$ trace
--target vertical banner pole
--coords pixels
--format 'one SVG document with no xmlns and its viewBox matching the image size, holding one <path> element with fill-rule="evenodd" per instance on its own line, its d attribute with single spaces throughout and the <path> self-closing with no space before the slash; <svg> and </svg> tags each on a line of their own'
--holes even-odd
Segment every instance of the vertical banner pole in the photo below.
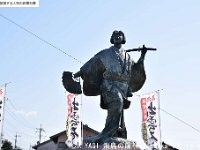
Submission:
<svg viewBox="0 0 200 150">
<path fill-rule="evenodd" d="M 80 113 L 81 106 L 80 103 L 80 95 L 76 95 L 76 94 L 69 93 L 67 96 L 68 104 L 68 112 L 66 126 L 66 132 L 67 138 L 66 142 L 65 142 L 68 147 L 73 148 L 79 148 L 82 143 L 82 136 Z"/>
<path fill-rule="evenodd" d="M 83 142 L 83 128 L 84 126 L 82 120 L 83 120 L 82 115 L 82 110 L 83 112 L 82 107 L 82 93 L 81 96 L 81 107 L 80 114 L 81 118 L 80 116 L 81 124 L 81 145 Z"/>
<path fill-rule="evenodd" d="M 142 131 L 143 139 L 146 144 L 150 148 L 154 150 L 160 150 L 162 146 L 161 138 L 160 119 L 160 102 L 159 91 L 156 91 L 142 96 L 141 99 L 142 117 Z"/>
<path fill-rule="evenodd" d="M 3 135 L 3 130 L 4 116 L 4 111 L 5 97 L 5 87 L 0 87 L 0 150 L 1 150 Z"/>
<path fill-rule="evenodd" d="M 82 102 L 83 98 L 82 100 L 83 96 L 83 94 L 81 94 L 80 99 L 81 97 L 80 108 L 80 114 L 81 128 L 81 144 L 83 144 L 83 125 L 84 127 L 82 120 L 83 122 L 82 110 L 83 112 L 83 106 L 82 108 L 83 104 L 83 100 Z M 81 79 L 79 76 L 78 80 L 79 78 L 80 86 L 81 84 Z M 82 85 L 81 87 L 83 87 Z M 82 90 L 83 92 L 83 89 Z"/>
<path fill-rule="evenodd" d="M 7 83 L 6 84 L 5 82 L 4 87 L 0 87 L 0 133 L 1 131 L 0 136 L 0 150 L 1 150 L 1 148 L 4 134 L 3 136 L 4 119 L 5 110 L 6 96 L 6 88 L 8 84 L 11 83 L 11 82 Z"/>
<path fill-rule="evenodd" d="M 156 91 L 156 92 L 158 96 L 158 111 L 159 123 L 159 127 L 160 133 L 159 131 L 160 135 L 160 139 L 162 139 L 161 130 L 161 123 L 160 110 L 160 90 Z M 160 140 L 160 144 L 162 147 L 162 140 Z"/>
</svg>

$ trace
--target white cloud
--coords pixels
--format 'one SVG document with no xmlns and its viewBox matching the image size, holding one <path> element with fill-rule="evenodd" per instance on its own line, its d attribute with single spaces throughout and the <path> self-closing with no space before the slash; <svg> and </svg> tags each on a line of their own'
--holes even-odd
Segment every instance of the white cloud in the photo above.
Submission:
<svg viewBox="0 0 200 150">
<path fill-rule="evenodd" d="M 36 111 L 32 111 L 26 112 L 22 110 L 19 110 L 14 113 L 21 115 L 25 117 L 33 117 L 37 116 L 37 112 Z"/>
</svg>

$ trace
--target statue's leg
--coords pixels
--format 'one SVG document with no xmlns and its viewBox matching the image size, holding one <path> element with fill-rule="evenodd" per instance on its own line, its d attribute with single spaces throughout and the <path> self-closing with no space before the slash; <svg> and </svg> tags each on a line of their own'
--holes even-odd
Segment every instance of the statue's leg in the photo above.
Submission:
<svg viewBox="0 0 200 150">
<path fill-rule="evenodd" d="M 120 119 L 123 107 L 123 98 L 120 92 L 116 91 L 118 92 L 113 93 L 109 92 L 108 93 L 104 93 L 104 97 L 103 98 L 106 102 L 108 104 L 107 117 L 105 126 L 101 133 L 94 137 L 92 137 L 87 140 L 85 140 L 89 143 L 96 143 L 103 144 L 105 140 L 113 137 L 113 136 L 117 131 L 119 127 Z"/>
<path fill-rule="evenodd" d="M 112 104 L 111 102 L 109 107 L 108 105 L 108 111 L 105 127 L 102 132 L 103 135 L 104 133 L 105 137 L 111 137 L 115 134 L 119 127 L 121 114 L 122 109 L 123 105 L 123 101 L 122 103 L 121 100 L 115 100 L 117 101 L 113 101 Z"/>
<path fill-rule="evenodd" d="M 124 119 L 124 111 L 123 109 L 121 114 L 120 121 L 120 125 L 117 131 L 114 135 L 114 137 L 118 137 L 122 138 L 127 139 L 127 132 Z"/>
</svg>

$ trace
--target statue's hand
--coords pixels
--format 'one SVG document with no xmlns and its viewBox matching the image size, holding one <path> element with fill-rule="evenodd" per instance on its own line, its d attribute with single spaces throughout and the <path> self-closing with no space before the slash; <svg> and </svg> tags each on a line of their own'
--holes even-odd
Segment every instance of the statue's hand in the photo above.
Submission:
<svg viewBox="0 0 200 150">
<path fill-rule="evenodd" d="M 146 52 L 147 52 L 147 49 L 144 44 L 141 51 L 141 56 L 139 60 L 140 61 L 144 61 Z"/>
<path fill-rule="evenodd" d="M 146 49 L 145 45 L 143 45 L 141 52 L 142 55 L 145 55 L 147 51 L 147 47 Z"/>
<path fill-rule="evenodd" d="M 81 71 L 79 71 L 74 74 L 73 75 L 74 78 L 77 78 L 81 76 Z"/>
</svg>

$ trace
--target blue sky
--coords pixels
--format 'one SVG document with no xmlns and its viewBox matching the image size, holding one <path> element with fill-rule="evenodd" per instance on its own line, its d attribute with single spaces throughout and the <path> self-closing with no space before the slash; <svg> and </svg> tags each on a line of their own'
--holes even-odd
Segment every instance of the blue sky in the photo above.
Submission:
<svg viewBox="0 0 200 150">
<path fill-rule="evenodd" d="M 66 1 L 62 0 L 58 1 L 48 0 L 50 1 L 40 1 L 40 8 L 0 8 L 0 14 L 8 18 L 57 47 L 84 63 L 100 50 L 111 46 L 109 40 L 113 30 L 123 30 L 126 36 L 127 42 L 123 47 L 127 49 L 138 47 L 144 44 L 149 47 L 157 47 L 157 52 L 147 52 L 145 63 L 147 78 L 145 85 L 137 94 L 141 94 L 161 89 L 161 107 L 176 116 L 197 128 L 200 129 L 199 107 L 200 103 L 198 99 L 200 88 L 199 52 L 200 29 L 200 4 L 199 0 L 165 1 L 156 0 L 150 1 L 143 0 L 137 1 L 126 0 L 122 1 L 107 0 L 97 1 L 88 0 L 86 1 Z M 7 98 L 9 99 L 6 104 L 4 131 L 5 137 L 14 142 L 14 136 L 17 132 L 21 136 L 18 141 L 18 145 L 25 149 L 29 149 L 30 144 L 35 144 L 38 139 L 36 129 L 41 125 L 46 130 L 44 140 L 50 136 L 65 129 L 67 106 L 65 92 L 61 82 L 61 78 L 63 70 L 78 71 L 82 64 L 49 45 L 0 16 L 0 31 L 1 35 L 0 40 L 0 86 L 7 82 L 11 82 L 7 88 Z M 199 138 L 200 140 L 200 133 L 185 125 L 161 111 L 161 118 L 162 140 L 181 149 L 200 149 Z M 84 123 L 99 131 L 103 129 L 105 123 L 106 111 L 99 109 L 99 97 L 87 97 L 83 96 L 82 116 Z M 131 108 L 125 111 L 125 117 L 128 133 L 128 138 L 132 140 L 137 141 L 138 145 L 144 145 L 141 138 L 141 117 L 140 102 L 139 97 L 135 96 L 130 99 L 132 101 Z M 136 62 L 140 54 L 136 52 L 130 53 Z"/>
</svg>

